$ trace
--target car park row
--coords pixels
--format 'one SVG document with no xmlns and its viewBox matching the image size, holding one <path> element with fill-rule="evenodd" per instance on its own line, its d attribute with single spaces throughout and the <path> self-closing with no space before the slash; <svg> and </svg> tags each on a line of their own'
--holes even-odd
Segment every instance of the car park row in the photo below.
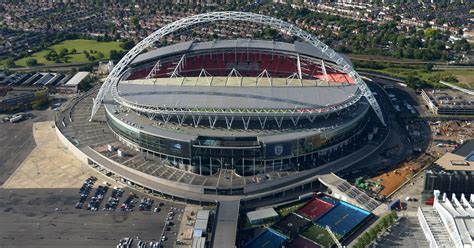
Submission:
<svg viewBox="0 0 474 248">
<path fill-rule="evenodd" d="M 158 242 L 154 241 L 150 241 L 148 245 L 147 244 L 147 243 L 141 240 L 137 237 L 137 241 L 136 246 L 138 248 L 160 248 L 163 246 Z M 134 240 L 133 238 L 128 237 L 120 240 L 119 243 L 116 247 L 119 248 L 131 248 Z"/>
</svg>

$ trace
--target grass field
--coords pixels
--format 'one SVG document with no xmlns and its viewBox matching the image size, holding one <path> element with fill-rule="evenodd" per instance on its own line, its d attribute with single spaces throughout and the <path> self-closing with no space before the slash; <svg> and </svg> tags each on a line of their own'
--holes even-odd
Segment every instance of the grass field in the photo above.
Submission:
<svg viewBox="0 0 474 248">
<path fill-rule="evenodd" d="M 470 89 L 474 89 L 474 70 L 446 70 L 444 71 L 438 71 L 441 73 L 448 73 L 454 76 L 458 79 L 459 82 L 457 83 L 456 84 L 461 87 Z"/>
<path fill-rule="evenodd" d="M 65 57 L 65 61 L 62 61 L 62 63 L 73 63 L 90 62 L 86 57 L 86 55 L 82 52 L 87 51 L 97 59 L 93 61 L 98 61 L 98 56 L 95 55 L 98 53 L 91 53 L 91 50 L 93 50 L 101 53 L 105 56 L 101 59 L 104 60 L 109 59 L 111 50 L 123 51 L 123 50 L 120 46 L 121 42 L 100 42 L 93 40 L 78 39 L 74 40 L 67 40 L 51 46 L 41 51 L 35 53 L 30 56 L 22 58 L 14 62 L 17 64 L 15 65 L 23 67 L 26 66 L 26 61 L 31 58 L 35 58 L 39 65 L 44 65 L 55 64 L 55 61 L 51 61 L 47 60 L 44 56 L 52 50 L 56 51 L 58 53 L 64 48 L 68 49 L 69 53 L 72 49 L 76 49 L 76 53 L 72 54 L 67 54 Z"/>
<path fill-rule="evenodd" d="M 399 68 L 387 68 L 382 70 L 370 69 L 363 69 L 367 70 L 381 73 L 400 78 L 405 78 L 410 75 L 414 75 L 419 78 L 427 82 L 436 87 L 445 87 L 437 82 L 440 81 L 438 80 L 451 76 L 457 77 L 458 82 L 450 82 L 453 84 L 468 89 L 474 89 L 474 70 L 444 70 L 427 72 L 423 70 L 419 69 Z"/>
<path fill-rule="evenodd" d="M 312 225 L 312 226 L 305 230 L 302 235 L 307 238 L 325 247 L 330 247 L 335 244 L 335 243 L 328 232 L 328 231 L 321 227 L 316 225 Z M 336 234 L 335 234 L 338 239 L 341 239 L 340 235 Z"/>
<path fill-rule="evenodd" d="M 303 206 L 307 201 L 303 201 L 305 202 L 297 202 L 293 204 L 287 204 L 277 208 L 278 209 L 275 209 L 278 214 L 282 217 L 284 217 L 294 212 Z"/>
</svg>

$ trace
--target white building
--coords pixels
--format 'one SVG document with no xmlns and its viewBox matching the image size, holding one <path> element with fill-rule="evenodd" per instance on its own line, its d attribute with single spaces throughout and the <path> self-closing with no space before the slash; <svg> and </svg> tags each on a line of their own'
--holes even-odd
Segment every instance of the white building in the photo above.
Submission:
<svg viewBox="0 0 474 248">
<path fill-rule="evenodd" d="M 247 213 L 247 217 L 249 221 L 252 225 L 260 224 L 265 222 L 278 219 L 279 216 L 277 212 L 272 208 L 267 208 L 263 209 L 257 210 L 250 212 Z"/>
<path fill-rule="evenodd" d="M 440 198 L 440 191 L 434 190 L 434 203 L 433 207 L 422 207 L 418 209 L 418 219 L 426 237 L 430 243 L 430 247 L 455 247 L 457 248 L 474 247 L 474 195 L 471 195 L 469 202 L 464 195 L 463 193 L 459 199 L 454 195 L 452 197 L 450 201 L 444 193 Z"/>
<path fill-rule="evenodd" d="M 77 93 L 79 84 L 80 83 L 91 74 L 90 72 L 82 71 L 77 73 L 63 85 L 57 87 L 57 91 L 63 93 Z"/>
</svg>

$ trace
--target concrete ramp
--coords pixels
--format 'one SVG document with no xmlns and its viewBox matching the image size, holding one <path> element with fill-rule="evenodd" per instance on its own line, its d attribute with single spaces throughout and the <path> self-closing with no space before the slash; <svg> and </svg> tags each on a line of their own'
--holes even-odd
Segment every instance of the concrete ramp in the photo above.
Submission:
<svg viewBox="0 0 474 248">
<path fill-rule="evenodd" d="M 240 200 L 236 200 L 232 201 L 222 201 L 218 203 L 216 223 L 214 226 L 214 230 L 213 245 L 210 247 L 219 248 L 234 248 L 236 240 L 237 228 L 239 214 Z"/>
</svg>

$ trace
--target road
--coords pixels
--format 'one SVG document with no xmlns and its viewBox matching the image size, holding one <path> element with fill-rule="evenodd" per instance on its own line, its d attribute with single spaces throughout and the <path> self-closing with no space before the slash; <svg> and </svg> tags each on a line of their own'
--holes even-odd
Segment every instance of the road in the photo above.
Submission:
<svg viewBox="0 0 474 248">
<path fill-rule="evenodd" d="M 429 243 L 425 237 L 417 218 L 417 213 L 418 207 L 430 207 L 421 202 L 421 195 L 423 188 L 424 179 L 423 172 L 422 174 L 412 180 L 412 182 L 403 188 L 395 194 L 394 193 L 393 199 L 400 199 L 407 204 L 407 209 L 398 213 L 402 217 L 397 225 L 395 225 L 372 245 L 371 247 L 377 248 L 392 247 L 411 247 L 415 248 L 422 247 L 429 247 Z M 416 201 L 405 202 L 406 197 L 416 198 L 418 200 Z"/>
<path fill-rule="evenodd" d="M 94 61 L 94 62 L 70 63 L 64 64 L 65 63 L 58 64 L 44 65 L 40 65 L 32 67 L 22 67 L 10 68 L 9 70 L 17 72 L 42 71 L 46 71 L 59 72 L 63 71 L 67 72 L 74 68 L 77 69 L 82 67 L 91 65 L 96 67 L 99 62 L 98 61 Z M 104 61 L 102 62 L 106 62 L 108 61 Z"/>
<path fill-rule="evenodd" d="M 377 93 L 379 103 L 386 114 L 386 122 L 391 124 L 391 130 L 386 143 L 375 153 L 367 159 L 366 159 L 337 174 L 349 180 L 362 176 L 372 176 L 377 175 L 387 170 L 393 166 L 399 164 L 407 158 L 412 153 L 413 147 L 412 145 L 406 142 L 405 132 L 396 119 L 393 108 L 390 101 L 381 88 L 369 82 L 371 89 Z M 386 157 L 382 156 L 383 149 L 384 150 L 395 146 L 399 146 L 400 150 L 394 157 Z M 374 81 L 380 84 L 382 80 L 374 78 Z"/>
</svg>

